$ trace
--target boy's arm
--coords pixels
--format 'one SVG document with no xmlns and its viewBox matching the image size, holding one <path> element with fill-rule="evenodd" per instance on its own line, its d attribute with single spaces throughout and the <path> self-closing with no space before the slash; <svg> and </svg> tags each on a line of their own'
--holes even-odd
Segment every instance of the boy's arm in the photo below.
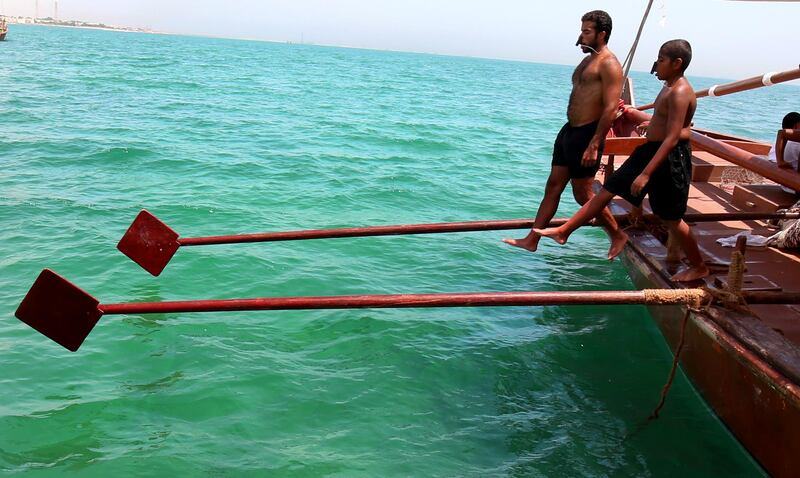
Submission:
<svg viewBox="0 0 800 478">
<path fill-rule="evenodd" d="M 582 165 L 585 167 L 593 166 L 598 160 L 598 152 L 600 144 L 605 138 L 615 118 L 618 107 L 618 103 L 622 90 L 622 71 L 617 62 L 612 60 L 605 60 L 600 67 L 600 71 L 603 93 L 602 91 L 603 110 L 596 131 L 582 157 Z"/>
<path fill-rule="evenodd" d="M 661 145 L 642 173 L 636 179 L 631 186 L 631 193 L 635 196 L 639 196 L 644 188 L 647 184 L 652 174 L 668 156 L 671 151 L 677 144 L 684 125 L 689 106 L 694 93 L 690 87 L 679 87 L 670 94 L 668 100 L 669 105 L 666 123 L 666 135 Z"/>
</svg>

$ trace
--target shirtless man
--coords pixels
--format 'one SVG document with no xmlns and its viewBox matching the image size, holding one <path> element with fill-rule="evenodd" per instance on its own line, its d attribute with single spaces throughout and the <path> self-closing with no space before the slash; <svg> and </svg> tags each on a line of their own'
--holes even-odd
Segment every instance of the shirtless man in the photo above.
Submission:
<svg viewBox="0 0 800 478">
<path fill-rule="evenodd" d="M 675 239 L 689 262 L 688 268 L 672 276 L 672 281 L 685 282 L 701 279 L 709 274 L 695 238 L 686 222 L 682 219 L 686 211 L 691 177 L 690 125 L 697 106 L 695 94 L 684 73 L 691 60 L 691 46 L 684 40 L 673 40 L 665 43 L 660 49 L 655 67 L 656 76 L 665 83 L 655 102 L 655 109 L 646 131 L 647 142 L 637 148 L 619 169 L 607 179 L 601 192 L 595 196 L 561 227 L 546 229 L 534 229 L 535 233 L 550 237 L 563 245 L 572 232 L 594 216 L 616 196 L 622 197 L 636 207 L 640 206 L 645 194 L 649 194 L 651 210 L 666 224 L 670 237 Z"/>
<path fill-rule="evenodd" d="M 535 252 L 541 236 L 532 230 L 546 227 L 554 216 L 567 183 L 571 181 L 575 200 L 582 206 L 593 197 L 592 184 L 600 163 L 605 137 L 615 118 L 622 88 L 623 76 L 620 63 L 607 46 L 612 27 L 612 20 L 606 12 L 597 10 L 586 13 L 582 18 L 581 32 L 576 45 L 580 46 L 583 52 L 588 54 L 576 68 L 572 77 L 573 88 L 570 96 L 567 114 L 568 121 L 562 128 L 555 140 L 551 170 L 545 189 L 545 194 L 538 210 L 531 232 L 524 239 L 502 239 L 505 243 Z M 607 259 L 612 260 L 623 250 L 628 238 L 619 227 L 608 209 L 604 208 L 596 219 L 605 228 L 612 240 Z"/>
</svg>

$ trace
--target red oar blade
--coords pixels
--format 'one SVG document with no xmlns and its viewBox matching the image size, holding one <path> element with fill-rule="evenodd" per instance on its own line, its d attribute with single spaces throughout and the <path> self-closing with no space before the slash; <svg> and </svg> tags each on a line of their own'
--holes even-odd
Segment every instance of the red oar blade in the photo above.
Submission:
<svg viewBox="0 0 800 478">
<path fill-rule="evenodd" d="M 77 351 L 102 315 L 99 305 L 99 301 L 81 289 L 49 269 L 44 269 L 40 274 L 16 311 L 16 317 L 52 340 L 72 351 Z"/>
<path fill-rule="evenodd" d="M 143 209 L 138 215 L 118 244 L 117 248 L 151 274 L 157 276 L 162 272 L 180 246 L 178 239 L 179 235 L 171 228 L 147 211 Z"/>
</svg>

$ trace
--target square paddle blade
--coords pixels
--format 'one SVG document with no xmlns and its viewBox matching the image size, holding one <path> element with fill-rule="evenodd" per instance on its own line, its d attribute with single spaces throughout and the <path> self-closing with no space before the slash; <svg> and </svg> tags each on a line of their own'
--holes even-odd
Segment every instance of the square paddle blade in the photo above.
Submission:
<svg viewBox="0 0 800 478">
<path fill-rule="evenodd" d="M 157 276 L 161 273 L 181 245 L 177 240 L 179 236 L 175 231 L 146 210 L 142 210 L 137 216 L 116 247 L 123 253 L 151 274 Z"/>
<path fill-rule="evenodd" d="M 81 289 L 49 269 L 44 269 L 40 274 L 16 311 L 16 317 L 52 340 L 73 352 L 77 351 L 102 315 L 99 305 L 99 301 Z"/>
</svg>

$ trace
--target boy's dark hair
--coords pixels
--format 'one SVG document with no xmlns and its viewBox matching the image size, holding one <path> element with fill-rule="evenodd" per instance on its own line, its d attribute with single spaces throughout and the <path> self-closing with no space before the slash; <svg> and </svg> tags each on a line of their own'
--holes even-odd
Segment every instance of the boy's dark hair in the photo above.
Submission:
<svg viewBox="0 0 800 478">
<path fill-rule="evenodd" d="M 681 39 L 677 39 L 666 42 L 662 45 L 660 52 L 664 55 L 674 60 L 677 59 L 682 59 L 682 67 L 681 71 L 684 72 L 688 67 L 692 58 L 692 51 L 691 46 L 688 41 Z"/>
<path fill-rule="evenodd" d="M 600 10 L 596 10 L 585 13 L 581 19 L 582 22 L 590 21 L 594 23 L 596 32 L 606 32 L 605 42 L 608 43 L 612 29 L 612 22 L 611 18 L 607 12 Z"/>
<path fill-rule="evenodd" d="M 782 129 L 793 129 L 800 121 L 800 113 L 796 112 L 790 112 L 783 118 L 782 125 Z"/>
</svg>

